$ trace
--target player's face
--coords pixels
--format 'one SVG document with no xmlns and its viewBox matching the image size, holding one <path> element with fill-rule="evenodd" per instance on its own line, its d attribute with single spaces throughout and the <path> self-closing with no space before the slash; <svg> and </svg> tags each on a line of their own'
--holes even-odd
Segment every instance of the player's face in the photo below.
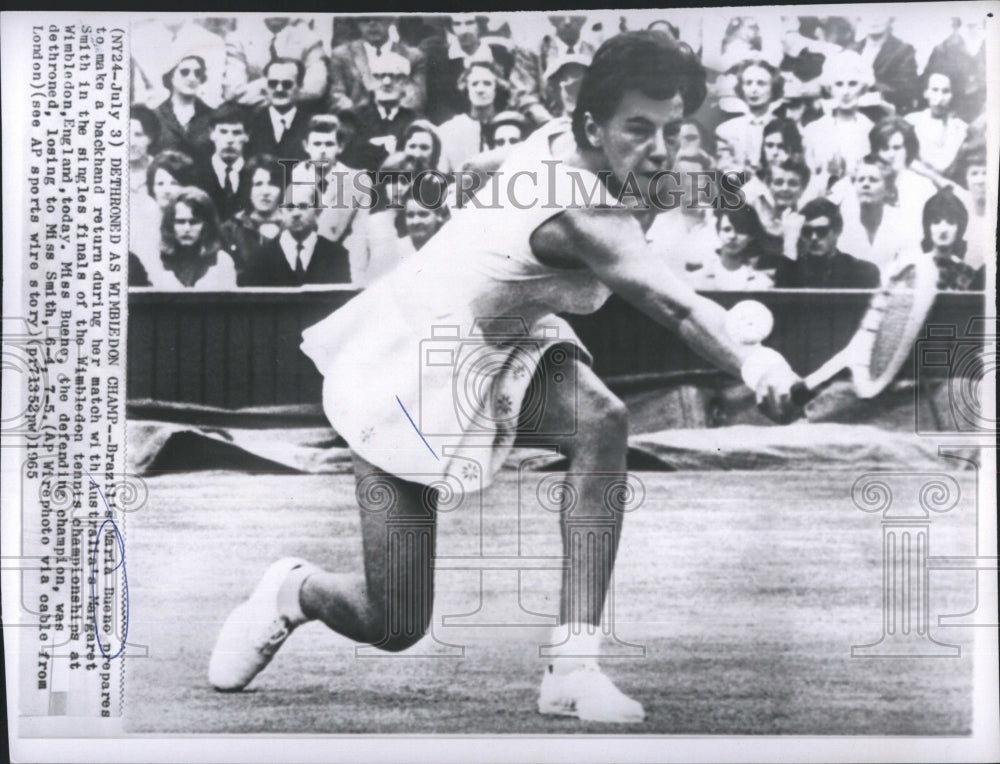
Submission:
<svg viewBox="0 0 1000 764">
<path fill-rule="evenodd" d="M 950 77 L 942 74 L 933 74 L 929 76 L 924 95 L 933 116 L 940 118 L 947 114 L 950 108 L 952 100 L 952 90 Z"/>
<path fill-rule="evenodd" d="M 720 242 L 720 250 L 722 254 L 733 256 L 740 254 L 745 250 L 751 238 L 749 234 L 738 232 L 734 227 L 728 217 L 724 216 L 719 220 L 718 230 L 718 234 Z"/>
<path fill-rule="evenodd" d="M 130 119 L 130 162 L 141 162 L 147 158 L 150 144 L 150 138 L 146 134 L 140 121 L 136 119 Z"/>
<path fill-rule="evenodd" d="M 176 205 L 174 221 L 174 233 L 179 245 L 186 247 L 192 247 L 200 240 L 204 226 L 204 222 L 196 216 L 190 206 L 182 202 Z"/>
<path fill-rule="evenodd" d="M 166 169 L 159 169 L 154 173 L 153 184 L 153 196 L 159 207 L 163 209 L 175 198 L 182 187 L 172 175 Z"/>
<path fill-rule="evenodd" d="M 313 163 L 325 163 L 330 166 L 335 163 L 340 149 L 336 133 L 312 132 L 308 136 L 305 142 L 305 151 Z"/>
<path fill-rule="evenodd" d="M 845 110 L 852 110 L 857 108 L 859 98 L 863 90 L 863 86 L 860 76 L 854 72 L 842 72 L 833 78 L 831 85 L 832 100 L 837 108 Z"/>
<path fill-rule="evenodd" d="M 492 105 L 496 97 L 496 76 L 489 69 L 479 66 L 473 68 L 468 76 L 467 85 L 470 103 L 474 107 L 483 107 Z"/>
<path fill-rule="evenodd" d="M 833 229 L 830 219 L 824 215 L 806 221 L 801 230 L 799 241 L 800 252 L 814 256 L 830 256 L 836 248 L 837 234 Z"/>
<path fill-rule="evenodd" d="M 797 204 L 803 192 L 803 183 L 799 175 L 794 172 L 788 171 L 772 165 L 769 187 L 776 202 L 779 206 L 794 208 Z"/>
<path fill-rule="evenodd" d="M 299 94 L 299 86 L 297 80 L 297 67 L 292 64 L 276 63 L 267 68 L 265 84 L 269 103 L 279 110 L 290 108 L 297 101 Z"/>
<path fill-rule="evenodd" d="M 906 166 L 906 154 L 905 141 L 903 135 L 897 132 L 890 135 L 885 144 L 878 152 L 879 159 L 885 163 L 896 173 L 902 171 Z"/>
<path fill-rule="evenodd" d="M 501 125 L 494 131 L 494 147 L 501 147 L 512 146 L 521 142 L 522 138 L 520 129 L 515 125 Z"/>
<path fill-rule="evenodd" d="M 880 204 L 884 202 L 886 197 L 886 183 L 883 173 L 879 168 L 869 164 L 863 164 L 858 167 L 853 178 L 856 193 L 859 203 Z"/>
<path fill-rule="evenodd" d="M 182 95 L 195 96 L 205 78 L 205 73 L 200 61 L 195 58 L 184 58 L 175 68 L 171 79 L 172 91 Z"/>
<path fill-rule="evenodd" d="M 608 168 L 619 184 L 630 183 L 630 177 L 635 179 L 643 199 L 648 203 L 651 199 L 650 184 L 657 172 L 672 170 L 678 153 L 680 123 L 684 115 L 683 100 L 679 93 L 666 100 L 652 99 L 636 90 L 628 90 L 623 95 L 617 110 L 605 124 L 597 124 L 588 113 L 585 123 L 589 142 L 603 153 Z"/>
<path fill-rule="evenodd" d="M 414 132 L 407 140 L 403 150 L 405 154 L 421 162 L 425 165 L 429 163 L 432 155 L 434 146 L 432 137 L 429 133 L 423 132 Z"/>
<path fill-rule="evenodd" d="M 943 249 L 951 248 L 955 243 L 958 233 L 958 226 L 956 222 L 943 218 L 936 221 L 932 221 L 929 226 L 930 238 L 933 246 Z"/>
<path fill-rule="evenodd" d="M 985 199 L 986 191 L 986 183 L 987 173 L 985 165 L 970 165 L 966 173 L 966 186 L 975 201 L 980 201 Z"/>
<path fill-rule="evenodd" d="M 250 187 L 250 201 L 254 210 L 264 215 L 269 215 L 274 212 L 277 207 L 280 196 L 280 187 L 274 183 L 269 172 L 264 169 L 257 169 L 252 177 Z"/>
<path fill-rule="evenodd" d="M 212 129 L 210 137 L 215 149 L 215 153 L 225 162 L 232 162 L 243 156 L 243 151 L 248 139 L 248 135 L 243 125 L 239 123 L 228 124 L 220 123 Z"/>
<path fill-rule="evenodd" d="M 772 133 L 764 136 L 763 143 L 764 158 L 769 166 L 773 166 L 779 164 L 789 158 L 789 153 L 784 143 L 781 133 Z"/>
<path fill-rule="evenodd" d="M 741 83 L 744 101 L 751 109 L 764 107 L 771 101 L 772 82 L 770 73 L 762 67 L 756 66 L 750 66 L 743 73 L 741 77 Z"/>
</svg>

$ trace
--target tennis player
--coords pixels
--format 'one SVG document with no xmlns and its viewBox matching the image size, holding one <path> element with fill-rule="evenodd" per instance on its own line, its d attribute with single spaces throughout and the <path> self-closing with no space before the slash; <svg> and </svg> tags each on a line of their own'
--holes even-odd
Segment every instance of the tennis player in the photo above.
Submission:
<svg viewBox="0 0 1000 764">
<path fill-rule="evenodd" d="M 642 705 L 621 692 L 599 668 L 601 620 L 620 535 L 622 510 L 610 497 L 626 478 L 627 410 L 590 368 L 588 353 L 558 313 L 591 314 L 615 292 L 670 329 L 720 368 L 744 378 L 764 410 L 779 421 L 792 413 L 789 391 L 798 378 L 778 353 L 737 343 L 725 332 L 725 311 L 681 282 L 646 243 L 643 231 L 655 212 L 656 174 L 673 167 L 681 121 L 700 106 L 706 91 L 704 70 L 691 50 L 661 32 L 645 31 L 617 35 L 600 47 L 582 83 L 570 133 L 541 129 L 514 151 L 500 169 L 509 198 L 503 203 L 459 210 L 420 252 L 323 321 L 305 331 L 302 348 L 324 375 L 323 407 L 333 427 L 350 444 L 354 458 L 364 554 L 364 573 L 328 572 L 294 557 L 273 563 L 249 598 L 229 615 L 212 654 L 208 679 L 218 690 L 237 691 L 250 684 L 296 627 L 315 618 L 346 637 L 390 651 L 406 650 L 422 638 L 430 626 L 433 600 L 434 516 L 440 501 L 489 486 L 517 437 L 520 442 L 557 447 L 569 460 L 562 525 L 564 566 L 559 626 L 541 684 L 538 711 L 603 722 L 642 722 Z M 585 199 L 596 187 L 608 192 L 609 205 Z M 544 399 L 527 409 L 526 396 L 540 392 Z M 611 532 L 586 534 L 595 523 Z"/>
</svg>

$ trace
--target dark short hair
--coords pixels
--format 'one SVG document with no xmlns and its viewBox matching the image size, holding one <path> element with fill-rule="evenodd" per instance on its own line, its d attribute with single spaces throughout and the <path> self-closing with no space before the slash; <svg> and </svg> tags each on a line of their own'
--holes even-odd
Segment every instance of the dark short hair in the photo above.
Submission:
<svg viewBox="0 0 1000 764">
<path fill-rule="evenodd" d="M 754 208 L 748 205 L 744 205 L 731 209 L 716 208 L 714 212 L 716 219 L 716 225 L 717 231 L 723 218 L 728 218 L 736 231 L 740 233 L 750 235 L 754 240 L 758 240 L 764 236 L 764 230 L 758 214 Z"/>
<path fill-rule="evenodd" d="M 930 235 L 930 225 L 941 220 L 945 220 L 955 223 L 958 229 L 955 242 L 951 248 L 951 254 L 960 257 L 965 255 L 967 248 L 967 243 L 964 238 L 969 222 L 969 214 L 964 204 L 955 195 L 950 187 L 944 187 L 929 198 L 923 209 L 922 220 L 924 236 L 921 245 L 924 252 L 930 252 L 933 248 Z"/>
<path fill-rule="evenodd" d="M 307 140 L 310 133 L 332 133 L 337 134 L 340 127 L 340 121 L 338 117 L 326 114 L 318 114 L 312 116 L 308 122 L 306 134 Z"/>
<path fill-rule="evenodd" d="M 839 207 L 832 201 L 824 197 L 819 197 L 808 202 L 800 209 L 800 213 L 806 221 L 812 220 L 821 217 L 828 217 L 832 228 L 839 234 L 843 229 L 843 218 Z"/>
<path fill-rule="evenodd" d="M 210 113 L 208 120 L 209 127 L 213 129 L 220 124 L 239 124 L 243 126 L 244 130 L 248 130 L 248 119 L 245 110 L 235 104 L 229 103 L 224 103 Z"/>
<path fill-rule="evenodd" d="M 761 68 L 768 72 L 771 77 L 771 102 L 776 101 L 781 98 L 783 94 L 784 80 L 779 70 L 769 63 L 760 59 L 746 59 L 729 71 L 736 76 L 735 93 L 740 99 L 744 99 L 744 95 L 742 87 L 742 75 L 750 68 Z"/>
<path fill-rule="evenodd" d="M 808 166 L 801 160 L 793 156 L 779 163 L 776 167 L 784 171 L 794 173 L 798 175 L 802 182 L 803 187 L 807 186 L 811 176 L 811 172 Z M 764 170 L 763 177 L 766 182 L 770 182 L 772 178 L 775 166 L 767 166 Z"/>
<path fill-rule="evenodd" d="M 919 156 L 919 142 L 914 128 L 909 122 L 902 118 L 893 116 L 882 119 L 872 128 L 869 134 L 871 152 L 876 153 L 886 148 L 892 135 L 899 133 L 903 136 L 907 165 Z"/>
<path fill-rule="evenodd" d="M 163 170 L 170 174 L 181 186 L 190 186 L 194 184 L 196 172 L 193 160 L 185 153 L 173 150 L 165 150 L 154 157 L 148 166 L 146 174 L 147 190 L 150 196 L 154 196 L 153 190 L 155 175 L 159 170 Z"/>
<path fill-rule="evenodd" d="M 766 124 L 763 131 L 763 138 L 773 134 L 780 134 L 786 150 L 791 156 L 800 156 L 804 153 L 801 133 L 797 124 L 794 120 L 777 116 Z M 763 161 L 763 144 L 761 157 Z"/>
<path fill-rule="evenodd" d="M 275 57 L 270 60 L 264 68 L 263 73 L 266 79 L 268 75 L 268 72 L 272 66 L 277 64 L 286 65 L 293 65 L 296 69 L 296 82 L 297 86 L 301 87 L 304 81 L 305 69 L 303 62 L 298 59 L 286 57 Z"/>
<path fill-rule="evenodd" d="M 597 51 L 582 80 L 572 123 L 574 137 L 580 149 L 592 149 L 585 132 L 585 115 L 589 113 L 597 123 L 606 123 L 616 112 L 625 93 L 631 90 L 637 90 L 647 97 L 662 100 L 670 99 L 679 93 L 683 101 L 685 115 L 690 115 L 700 107 L 706 96 L 706 72 L 691 46 L 674 40 L 665 32 L 642 30 L 618 34 L 605 41 Z"/>
<path fill-rule="evenodd" d="M 162 80 L 164 87 L 168 90 L 172 92 L 172 87 L 171 82 L 174 72 L 181 62 L 190 59 L 194 59 L 198 61 L 200 65 L 202 74 L 199 78 L 200 82 L 204 83 L 207 78 L 207 69 L 205 60 L 199 55 L 192 54 L 181 57 L 176 64 L 163 75 Z"/>
<path fill-rule="evenodd" d="M 159 119 L 153 110 L 142 104 L 132 104 L 130 112 L 130 119 L 140 122 L 144 133 L 150 139 L 150 144 L 148 150 L 148 155 L 154 155 L 157 151 L 161 133 L 161 124 Z"/>
</svg>

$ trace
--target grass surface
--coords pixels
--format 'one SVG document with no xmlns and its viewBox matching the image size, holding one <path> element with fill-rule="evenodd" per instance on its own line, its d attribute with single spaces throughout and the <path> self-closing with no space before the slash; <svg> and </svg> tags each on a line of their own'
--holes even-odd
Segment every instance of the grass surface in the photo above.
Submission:
<svg viewBox="0 0 1000 764">
<path fill-rule="evenodd" d="M 619 556 L 613 605 L 616 640 L 607 643 L 609 653 L 630 652 L 624 642 L 642 646 L 644 655 L 605 659 L 604 667 L 622 689 L 645 704 L 647 722 L 623 727 L 541 716 L 534 709 L 542 667 L 537 648 L 550 634 L 540 615 L 557 612 L 558 572 L 530 571 L 517 571 L 438 570 L 434 633 L 406 654 L 359 657 L 352 643 L 314 622 L 297 631 L 244 694 L 216 694 L 207 683 L 206 668 L 215 637 L 228 611 L 247 595 L 266 566 L 279 556 L 300 555 L 330 570 L 353 570 L 360 565 L 359 527 L 351 476 L 249 476 L 211 472 L 151 478 L 149 503 L 127 519 L 126 537 L 130 595 L 129 655 L 148 649 L 147 657 L 128 658 L 128 728 L 134 732 L 169 732 L 538 734 L 603 733 L 711 734 L 964 735 L 971 729 L 973 660 L 970 629 L 936 627 L 938 615 L 968 611 L 975 603 L 974 573 L 936 570 L 930 574 L 931 633 L 937 640 L 963 647 L 958 658 L 851 658 L 851 645 L 876 642 L 881 634 L 882 516 L 860 512 L 848 495 L 857 473 L 702 472 L 698 473 L 635 473 L 645 486 L 645 503 L 627 518 Z M 559 547 L 557 517 L 532 503 L 518 509 L 517 475 L 505 472 L 493 488 L 439 519 L 438 556 L 491 554 L 528 555 L 552 555 Z M 974 475 L 960 473 L 964 498 L 952 512 L 932 518 L 930 548 L 934 555 L 975 554 Z M 910 477 L 913 498 L 922 480 Z"/>
</svg>

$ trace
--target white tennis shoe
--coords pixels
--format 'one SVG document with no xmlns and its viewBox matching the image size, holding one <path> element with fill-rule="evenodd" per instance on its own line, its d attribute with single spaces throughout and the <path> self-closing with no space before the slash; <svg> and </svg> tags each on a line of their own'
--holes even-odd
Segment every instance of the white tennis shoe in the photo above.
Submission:
<svg viewBox="0 0 1000 764">
<path fill-rule="evenodd" d="M 547 667 L 543 676 L 538 703 L 539 713 L 577 717 L 582 720 L 615 723 L 636 723 L 644 721 L 645 715 L 642 705 L 621 692 L 596 664 L 587 664 L 564 674 L 555 673 L 552 666 Z"/>
<path fill-rule="evenodd" d="M 304 567 L 320 570 L 304 560 L 293 558 L 284 558 L 271 565 L 263 575 L 250 597 L 232 611 L 219 634 L 211 656 L 208 673 L 209 682 L 218 690 L 230 692 L 242 690 L 265 668 L 293 630 L 307 620 L 296 603 L 283 606 L 279 601 L 279 590 L 292 573 Z"/>
</svg>

